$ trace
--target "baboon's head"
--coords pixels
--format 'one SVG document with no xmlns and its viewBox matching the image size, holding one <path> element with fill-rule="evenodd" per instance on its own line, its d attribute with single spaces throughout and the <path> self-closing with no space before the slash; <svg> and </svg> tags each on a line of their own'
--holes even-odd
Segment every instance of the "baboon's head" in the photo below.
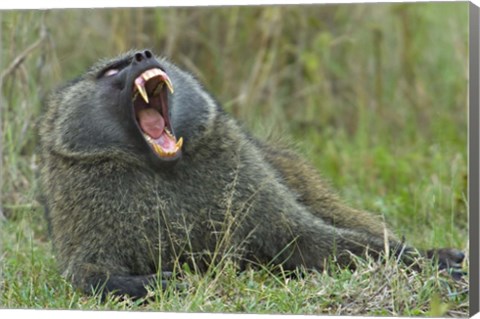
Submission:
<svg viewBox="0 0 480 319">
<path fill-rule="evenodd" d="M 149 49 L 127 53 L 114 59 L 97 63 L 83 76 L 53 93 L 47 103 L 49 108 L 43 127 L 43 143 L 53 147 L 55 151 L 67 156 L 84 157 L 120 157 L 127 159 L 144 160 L 158 164 L 174 162 L 181 158 L 183 152 L 194 151 L 196 140 L 205 135 L 215 115 L 217 106 L 190 74 L 182 71 L 164 59 L 156 58 Z"/>
</svg>

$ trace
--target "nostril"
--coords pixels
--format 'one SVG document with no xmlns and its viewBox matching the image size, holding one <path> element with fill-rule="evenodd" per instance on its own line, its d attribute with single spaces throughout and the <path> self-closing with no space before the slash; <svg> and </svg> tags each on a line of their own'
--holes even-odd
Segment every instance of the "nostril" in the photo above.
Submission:
<svg viewBox="0 0 480 319">
<path fill-rule="evenodd" d="M 152 54 L 149 50 L 145 50 L 144 53 L 144 55 L 148 58 L 152 58 L 153 55 Z"/>
<path fill-rule="evenodd" d="M 141 62 L 143 60 L 143 56 L 142 53 L 136 53 L 134 57 L 136 58 L 134 59 L 138 62 Z"/>
</svg>

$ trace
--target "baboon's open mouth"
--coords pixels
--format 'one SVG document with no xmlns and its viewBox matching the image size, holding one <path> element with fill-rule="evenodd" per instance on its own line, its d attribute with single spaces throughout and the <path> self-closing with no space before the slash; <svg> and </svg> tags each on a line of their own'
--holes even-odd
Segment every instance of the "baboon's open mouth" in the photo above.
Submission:
<svg viewBox="0 0 480 319">
<path fill-rule="evenodd" d="M 173 94 L 173 87 L 169 78 L 165 72 L 158 68 L 152 68 L 143 72 L 134 80 L 132 101 L 136 120 L 143 136 L 157 156 L 167 159 L 173 158 L 180 154 L 183 141 L 182 137 L 177 141 L 170 123 L 167 96 L 167 88 Z"/>
</svg>

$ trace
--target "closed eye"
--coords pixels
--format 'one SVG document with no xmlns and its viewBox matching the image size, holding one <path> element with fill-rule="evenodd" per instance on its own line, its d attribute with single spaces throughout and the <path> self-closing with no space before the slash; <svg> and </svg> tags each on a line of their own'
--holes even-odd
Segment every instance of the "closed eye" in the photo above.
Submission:
<svg viewBox="0 0 480 319">
<path fill-rule="evenodd" d="M 106 70 L 103 74 L 104 77 L 109 77 L 114 75 L 118 73 L 119 73 L 119 69 L 113 68 Z"/>
<path fill-rule="evenodd" d="M 130 64 L 131 60 L 131 58 L 127 58 L 120 61 L 110 65 L 106 66 L 103 70 L 98 73 L 97 78 L 107 77 L 111 77 L 119 73 L 126 67 Z"/>
</svg>

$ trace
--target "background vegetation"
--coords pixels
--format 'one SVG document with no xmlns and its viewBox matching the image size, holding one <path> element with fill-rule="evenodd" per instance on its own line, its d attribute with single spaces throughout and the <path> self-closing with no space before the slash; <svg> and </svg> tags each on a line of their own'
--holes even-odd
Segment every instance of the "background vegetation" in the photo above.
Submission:
<svg viewBox="0 0 480 319">
<path fill-rule="evenodd" d="M 381 213 L 396 232 L 418 247 L 452 246 L 468 250 L 467 187 L 467 139 L 468 3 L 420 3 L 414 4 L 331 5 L 302 6 L 115 9 L 31 11 L 0 11 L 0 95 L 1 184 L 0 195 L 1 212 L 4 216 L 0 236 L 0 307 L 99 309 L 151 309 L 169 311 L 223 311 L 227 312 L 466 316 L 468 309 L 468 279 L 456 282 L 431 267 L 425 267 L 421 274 L 412 274 L 390 262 L 380 265 L 371 261 L 359 260 L 359 270 L 354 273 L 332 267 L 333 273 L 305 274 L 294 280 L 287 276 L 273 276 L 268 269 L 237 274 L 229 262 L 209 277 L 186 273 L 185 277 L 192 287 L 186 295 L 170 291 L 155 293 L 155 301 L 145 304 L 129 300 L 109 299 L 106 303 L 78 294 L 57 272 L 38 196 L 35 149 L 38 141 L 35 129 L 45 92 L 81 73 L 96 60 L 133 48 L 148 47 L 192 71 L 230 112 L 258 136 L 284 136 L 296 143 L 300 151 L 314 163 L 350 205 Z"/>
</svg>

